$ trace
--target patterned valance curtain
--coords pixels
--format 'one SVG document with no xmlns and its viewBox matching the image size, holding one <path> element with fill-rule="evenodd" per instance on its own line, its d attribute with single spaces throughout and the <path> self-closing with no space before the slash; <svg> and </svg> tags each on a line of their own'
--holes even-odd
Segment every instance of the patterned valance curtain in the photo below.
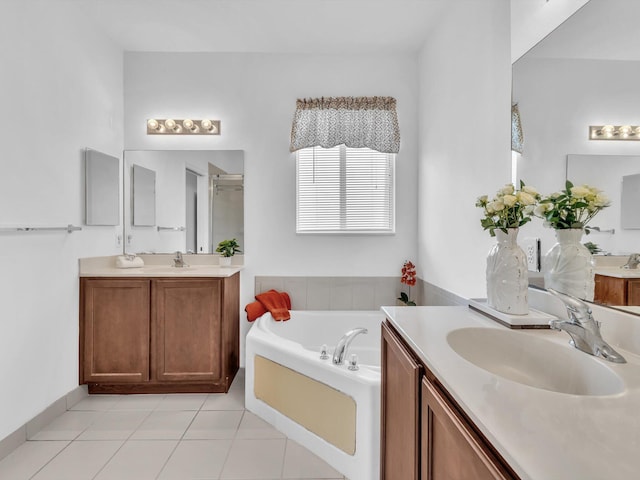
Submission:
<svg viewBox="0 0 640 480">
<path fill-rule="evenodd" d="M 521 122 L 518 104 L 512 104 L 511 111 L 511 150 L 522 154 L 524 141 Z"/>
<path fill-rule="evenodd" d="M 385 153 L 398 153 L 400 144 L 400 135 L 396 109 L 396 100 L 391 97 L 323 97 L 314 99 L 298 99 L 292 127 L 290 148 L 292 152 L 304 148 L 317 146 L 328 148 L 343 144 L 348 147 L 357 148 L 367 147 Z"/>
</svg>

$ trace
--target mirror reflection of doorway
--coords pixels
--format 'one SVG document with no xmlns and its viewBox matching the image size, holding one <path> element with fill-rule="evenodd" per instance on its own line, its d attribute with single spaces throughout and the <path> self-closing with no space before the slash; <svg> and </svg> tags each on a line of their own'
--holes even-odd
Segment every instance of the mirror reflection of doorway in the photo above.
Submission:
<svg viewBox="0 0 640 480">
<path fill-rule="evenodd" d="M 197 240 L 198 222 L 197 217 L 198 211 L 197 207 L 198 195 L 198 174 L 187 168 L 186 173 L 186 253 L 197 253 Z"/>
</svg>

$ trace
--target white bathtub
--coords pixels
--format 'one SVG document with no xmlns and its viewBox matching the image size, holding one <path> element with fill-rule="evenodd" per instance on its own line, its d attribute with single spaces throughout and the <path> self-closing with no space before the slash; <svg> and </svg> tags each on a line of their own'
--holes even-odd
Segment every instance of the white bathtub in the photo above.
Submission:
<svg viewBox="0 0 640 480">
<path fill-rule="evenodd" d="M 290 321 L 276 323 L 268 312 L 255 322 L 246 339 L 246 408 L 265 420 L 289 437 L 307 448 L 351 480 L 379 480 L 380 404 L 380 325 L 385 315 L 379 311 L 292 311 Z M 346 331 L 357 327 L 366 327 L 369 333 L 356 336 L 350 346 L 346 360 L 355 352 L 359 358 L 359 371 L 349 371 L 346 365 L 336 366 L 332 364 L 331 355 L 335 346 Z M 320 360 L 319 353 L 322 344 L 328 344 L 329 360 Z M 340 432 L 331 431 L 333 422 Z"/>
</svg>

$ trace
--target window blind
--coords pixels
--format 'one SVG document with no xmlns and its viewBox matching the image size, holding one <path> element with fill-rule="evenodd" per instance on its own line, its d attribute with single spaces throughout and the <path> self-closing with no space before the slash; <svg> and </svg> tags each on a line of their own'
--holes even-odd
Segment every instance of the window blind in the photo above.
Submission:
<svg viewBox="0 0 640 480">
<path fill-rule="evenodd" d="M 394 155 L 365 148 L 349 148 L 341 145 L 331 148 L 314 147 L 302 149 L 297 152 L 297 233 L 394 233 Z"/>
</svg>

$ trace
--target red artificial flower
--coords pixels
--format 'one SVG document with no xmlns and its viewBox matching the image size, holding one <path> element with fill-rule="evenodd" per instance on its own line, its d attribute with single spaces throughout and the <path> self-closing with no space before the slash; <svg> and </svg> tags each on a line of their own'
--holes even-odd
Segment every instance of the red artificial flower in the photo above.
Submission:
<svg viewBox="0 0 640 480">
<path fill-rule="evenodd" d="M 410 261 L 406 261 L 403 265 L 402 270 L 401 283 L 411 286 L 414 286 L 416 283 L 416 268 L 414 264 Z"/>
</svg>

